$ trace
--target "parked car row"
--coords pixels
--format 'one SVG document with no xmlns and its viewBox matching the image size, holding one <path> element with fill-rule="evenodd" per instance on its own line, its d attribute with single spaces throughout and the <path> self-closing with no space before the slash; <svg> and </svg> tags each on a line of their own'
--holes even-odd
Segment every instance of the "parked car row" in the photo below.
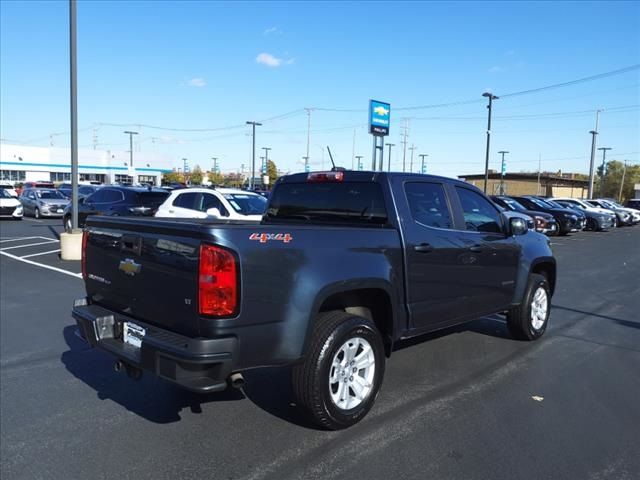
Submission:
<svg viewBox="0 0 640 480">
<path fill-rule="evenodd" d="M 490 197 L 496 204 L 506 210 L 519 213 L 533 219 L 536 231 L 550 235 L 562 235 L 583 230 L 602 231 L 620 226 L 631 225 L 640 223 L 640 210 L 623 207 L 612 199 L 583 200 L 572 198 L 546 198 L 532 195 L 518 196 L 500 196 Z"/>
<path fill-rule="evenodd" d="M 79 188 L 78 209 L 78 226 L 83 229 L 88 215 L 119 216 L 151 216 L 171 218 L 214 218 L 234 220 L 245 220 L 259 222 L 266 208 L 267 199 L 260 195 L 236 189 L 222 188 L 211 189 L 207 188 L 195 188 L 177 189 L 170 192 L 162 188 L 117 186 L 110 185 L 101 187 L 89 186 L 95 190 L 85 196 Z M 67 203 L 60 215 L 63 219 L 64 228 L 68 231 L 72 229 L 72 204 L 66 199 Z"/>
</svg>

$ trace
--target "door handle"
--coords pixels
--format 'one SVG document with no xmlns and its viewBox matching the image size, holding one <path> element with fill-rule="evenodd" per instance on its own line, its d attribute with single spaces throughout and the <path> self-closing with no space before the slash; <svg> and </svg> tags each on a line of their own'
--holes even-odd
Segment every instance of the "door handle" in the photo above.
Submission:
<svg viewBox="0 0 640 480">
<path fill-rule="evenodd" d="M 483 247 L 479 245 L 475 245 L 471 247 L 468 249 L 472 252 L 474 252 L 479 253 L 483 251 Z"/>
<path fill-rule="evenodd" d="M 414 246 L 414 250 L 417 252 L 422 253 L 428 253 L 433 251 L 434 247 L 431 245 L 427 243 L 424 243 Z"/>
</svg>

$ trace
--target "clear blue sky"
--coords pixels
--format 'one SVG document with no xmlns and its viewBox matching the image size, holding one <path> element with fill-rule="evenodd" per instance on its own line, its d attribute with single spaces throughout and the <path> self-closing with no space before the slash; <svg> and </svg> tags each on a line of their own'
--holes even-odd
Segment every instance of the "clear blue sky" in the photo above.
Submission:
<svg viewBox="0 0 640 480">
<path fill-rule="evenodd" d="M 339 164 L 351 167 L 354 132 L 356 136 L 355 154 L 365 156 L 365 166 L 370 167 L 371 139 L 366 130 L 368 98 L 391 102 L 392 167 L 402 168 L 401 126 L 409 116 L 409 145 L 416 144 L 414 170 L 420 153 L 428 154 L 428 172 L 453 175 L 483 171 L 487 109 L 481 95 L 487 88 L 500 95 L 559 83 L 640 64 L 640 2 L 255 2 L 78 2 L 78 60 L 80 145 L 91 146 L 94 124 L 101 149 L 127 150 L 128 145 L 124 127 L 99 124 L 139 124 L 178 129 L 211 129 L 241 125 L 227 130 L 200 132 L 173 131 L 141 127 L 138 150 L 169 155 L 207 168 L 213 155 L 220 158 L 222 171 L 237 170 L 251 161 L 251 142 L 245 120 L 263 120 L 293 111 L 291 116 L 267 122 L 258 128 L 257 147 L 271 146 L 270 156 L 283 171 L 299 171 L 306 149 L 307 107 L 358 110 L 354 112 L 313 110 L 310 154 L 313 168 L 321 168 L 324 147 L 329 144 Z M 640 162 L 640 69 L 623 74 L 538 93 L 504 98 L 495 102 L 491 166 L 499 169 L 499 150 L 508 150 L 508 171 L 536 170 L 541 154 L 543 170 L 586 171 L 596 108 L 602 108 L 599 145 L 613 147 L 608 157 Z M 49 145 L 49 134 L 69 131 L 68 62 L 68 3 L 64 1 L 33 2 L 1 1 L 0 6 L 0 53 L 1 137 L 7 141 Z M 478 103 L 403 111 L 396 108 L 453 102 L 477 98 Z M 68 134 L 53 136 L 56 145 L 69 145 Z"/>
</svg>

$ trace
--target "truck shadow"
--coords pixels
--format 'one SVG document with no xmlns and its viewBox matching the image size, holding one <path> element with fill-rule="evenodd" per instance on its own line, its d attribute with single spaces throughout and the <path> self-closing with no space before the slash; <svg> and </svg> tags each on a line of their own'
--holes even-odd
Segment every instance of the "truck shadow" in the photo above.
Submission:
<svg viewBox="0 0 640 480">
<path fill-rule="evenodd" d="M 77 326 L 73 325 L 64 328 L 63 335 L 69 349 L 61 355 L 61 361 L 71 374 L 96 391 L 97 397 L 101 400 L 111 400 L 119 404 L 131 412 L 152 422 L 163 424 L 181 421 L 181 411 L 187 410 L 194 414 L 202 414 L 202 405 L 217 402 L 241 401 L 244 397 L 241 391 L 232 388 L 222 392 L 209 394 L 197 394 L 178 388 L 163 380 L 146 373 L 137 383 L 125 374 L 113 372 L 114 358 L 98 350 L 89 348 L 87 344 L 76 335 Z"/>
<path fill-rule="evenodd" d="M 66 326 L 63 334 L 69 350 L 62 354 L 61 361 L 70 373 L 95 390 L 98 398 L 102 400 L 111 400 L 121 405 L 129 411 L 152 422 L 164 424 L 181 421 L 181 412 L 186 409 L 192 413 L 202 413 L 202 406 L 210 403 L 236 401 L 246 399 L 267 413 L 293 424 L 307 429 L 320 430 L 296 403 L 291 383 L 291 367 L 271 367 L 257 368 L 244 372 L 246 383 L 242 391 L 230 388 L 222 392 L 207 394 L 199 394 L 188 392 L 150 374 L 144 374 L 138 383 L 124 375 L 113 371 L 113 359 L 110 355 L 90 347 L 76 335 L 77 326 Z M 393 351 L 399 350 L 452 334 L 468 331 L 500 338 L 510 338 L 502 316 L 490 316 L 397 343 Z"/>
</svg>

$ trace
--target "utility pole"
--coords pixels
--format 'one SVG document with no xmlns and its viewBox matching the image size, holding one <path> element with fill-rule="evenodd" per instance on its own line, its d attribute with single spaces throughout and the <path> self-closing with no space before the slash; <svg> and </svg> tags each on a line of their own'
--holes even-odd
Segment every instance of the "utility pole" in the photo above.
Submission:
<svg viewBox="0 0 640 480">
<path fill-rule="evenodd" d="M 429 154 L 421 154 L 419 155 L 421 158 L 421 172 L 422 174 L 426 174 L 426 170 L 425 159 L 428 155 Z"/>
<path fill-rule="evenodd" d="M 357 169 L 362 171 L 363 167 L 361 160 L 364 157 L 362 156 L 358 156 L 354 157 L 357 159 Z"/>
<path fill-rule="evenodd" d="M 502 155 L 501 168 L 501 176 L 500 191 L 500 195 L 504 195 L 505 194 L 504 185 L 504 178 L 506 171 L 505 159 L 504 158 L 505 154 L 510 153 L 507 151 L 499 151 L 498 153 Z"/>
<path fill-rule="evenodd" d="M 596 146 L 596 137 L 598 134 L 598 130 L 599 114 L 602 110 L 596 110 L 596 120 L 595 129 L 589 132 L 592 136 L 591 152 L 590 161 L 589 177 L 588 192 L 588 198 L 591 199 L 593 198 L 594 171 L 594 167 Z"/>
<path fill-rule="evenodd" d="M 489 102 L 487 106 L 488 112 L 487 137 L 486 144 L 485 169 L 484 188 L 483 190 L 486 195 L 487 192 L 488 175 L 489 165 L 490 139 L 491 131 L 491 126 L 492 104 L 493 100 L 499 99 L 499 97 L 494 95 L 490 92 L 486 92 L 482 94 L 483 97 L 487 97 Z"/>
<path fill-rule="evenodd" d="M 390 168 L 391 162 L 391 148 L 396 145 L 388 142 L 387 145 L 389 147 L 388 154 L 388 170 L 386 171 L 390 172 L 391 170 L 391 166 Z"/>
<path fill-rule="evenodd" d="M 70 124 L 71 130 L 70 134 L 71 150 L 71 170 L 72 192 L 72 231 L 76 231 L 78 227 L 78 158 L 77 104 L 77 57 L 76 0 L 69 0 L 69 25 L 70 47 Z"/>
<path fill-rule="evenodd" d="M 410 164 L 410 173 L 413 173 L 413 165 L 414 151 L 416 147 L 413 143 L 412 146 L 408 149 L 411 151 Z"/>
<path fill-rule="evenodd" d="M 96 150 L 98 145 L 98 128 L 95 124 L 92 129 L 92 142 L 93 150 Z"/>
<path fill-rule="evenodd" d="M 305 172 L 309 172 L 310 171 L 309 158 L 308 156 L 305 156 L 301 158 L 304 160 L 304 166 Z"/>
<path fill-rule="evenodd" d="M 306 154 L 307 160 L 307 162 L 310 157 L 310 134 L 311 118 L 311 114 L 312 108 L 304 108 L 307 112 L 308 119 L 307 138 Z"/>
<path fill-rule="evenodd" d="M 256 143 L 255 136 L 255 132 L 256 126 L 260 126 L 263 124 L 253 121 L 247 121 L 246 124 L 252 126 L 252 165 L 251 176 L 249 184 L 249 189 L 252 190 L 254 189 L 255 169 L 255 148 Z"/>
<path fill-rule="evenodd" d="M 402 171 L 405 172 L 406 170 L 406 151 L 407 147 L 408 127 L 409 129 L 408 123 L 408 119 L 405 119 L 405 126 L 401 128 L 403 128 L 403 134 L 402 132 L 403 138 L 402 142 L 403 146 L 403 166 Z"/>
<path fill-rule="evenodd" d="M 130 163 L 129 165 L 132 169 L 134 165 L 133 160 L 133 135 L 138 135 L 138 132 L 130 131 L 124 131 L 124 133 L 129 135 L 130 145 Z"/>
<path fill-rule="evenodd" d="M 626 171 L 627 160 L 624 160 L 624 164 L 622 177 L 620 185 L 618 200 L 621 204 L 622 200 L 622 195 L 625 177 Z"/>
<path fill-rule="evenodd" d="M 613 149 L 610 147 L 601 147 L 597 149 L 603 152 L 602 166 L 601 171 L 600 193 L 600 194 L 601 199 L 604 195 L 604 185 L 605 169 L 605 165 L 606 151 Z"/>
</svg>

